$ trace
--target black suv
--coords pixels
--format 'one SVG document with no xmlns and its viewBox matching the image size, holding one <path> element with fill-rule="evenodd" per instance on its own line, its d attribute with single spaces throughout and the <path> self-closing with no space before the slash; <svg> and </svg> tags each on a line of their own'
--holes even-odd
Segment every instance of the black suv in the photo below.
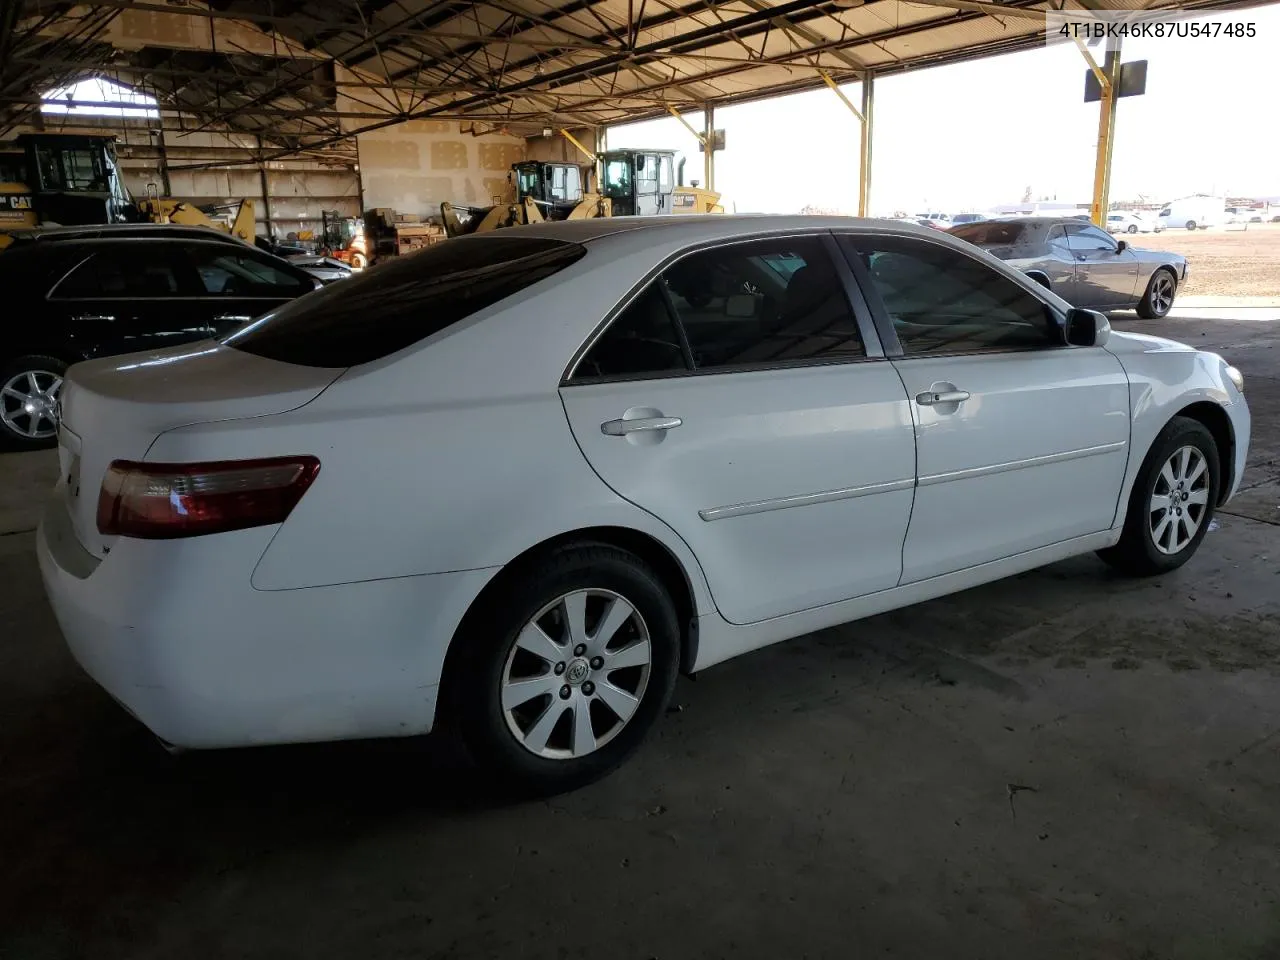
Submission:
<svg viewBox="0 0 1280 960">
<path fill-rule="evenodd" d="M 320 282 L 301 269 L 238 241 L 169 235 L 162 238 L 116 236 L 14 244 L 0 254 L 0 288 L 6 292 L 8 322 L 0 335 L 0 443 L 19 449 L 51 445 L 56 434 L 56 399 L 66 367 L 78 360 L 152 350 L 222 336 L 248 321 L 321 286 Z"/>
</svg>

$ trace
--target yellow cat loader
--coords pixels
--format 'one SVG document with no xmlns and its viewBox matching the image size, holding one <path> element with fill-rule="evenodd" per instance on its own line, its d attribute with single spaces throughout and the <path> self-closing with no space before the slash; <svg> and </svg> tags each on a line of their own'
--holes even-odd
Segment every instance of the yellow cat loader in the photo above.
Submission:
<svg viewBox="0 0 1280 960">
<path fill-rule="evenodd" d="M 44 226 L 78 226 L 104 224 L 153 222 L 208 226 L 231 233 L 252 244 L 255 238 L 255 212 L 252 200 L 241 200 L 224 219 L 189 203 L 153 195 L 135 202 L 124 185 L 115 155 L 113 137 L 54 134 L 25 134 L 0 150 L 0 250 L 11 242 L 10 232 Z"/>
<path fill-rule="evenodd" d="M 496 202 L 492 207 L 475 207 L 459 206 L 446 202 L 441 204 L 441 215 L 447 236 L 452 237 L 523 224 L 555 220 L 584 219 L 611 215 L 611 202 L 607 199 L 582 188 L 588 179 L 588 171 L 575 164 L 534 161 L 523 161 L 512 165 L 508 179 L 514 183 L 516 199 L 513 203 Z"/>
</svg>

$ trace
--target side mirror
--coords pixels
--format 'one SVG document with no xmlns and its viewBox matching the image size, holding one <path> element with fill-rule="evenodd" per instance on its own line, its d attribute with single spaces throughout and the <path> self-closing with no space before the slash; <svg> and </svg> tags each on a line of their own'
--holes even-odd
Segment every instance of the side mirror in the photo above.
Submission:
<svg viewBox="0 0 1280 960">
<path fill-rule="evenodd" d="M 1064 327 L 1064 335 L 1067 344 L 1078 346 L 1104 346 L 1109 338 L 1111 328 L 1107 316 L 1097 311 L 1073 307 L 1067 314 Z"/>
<path fill-rule="evenodd" d="M 1125 251 L 1128 246 L 1127 241 L 1122 239 L 1117 241 L 1117 254 Z"/>
</svg>

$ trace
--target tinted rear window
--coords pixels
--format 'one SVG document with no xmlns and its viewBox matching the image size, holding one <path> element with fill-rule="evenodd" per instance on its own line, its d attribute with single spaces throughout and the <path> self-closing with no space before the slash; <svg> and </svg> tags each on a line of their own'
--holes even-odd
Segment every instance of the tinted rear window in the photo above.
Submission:
<svg viewBox="0 0 1280 960">
<path fill-rule="evenodd" d="M 1009 245 L 1019 242 L 1025 231 L 1025 225 L 1017 223 L 983 222 L 967 224 L 954 228 L 950 231 L 952 235 L 976 245 L 986 246 L 995 245 Z"/>
<path fill-rule="evenodd" d="M 411 345 L 554 274 L 580 259 L 587 252 L 583 246 L 549 239 L 489 235 L 482 238 L 450 240 L 368 270 L 287 304 L 224 340 L 227 345 L 267 358 L 308 366 L 344 368 L 377 360 Z"/>
</svg>

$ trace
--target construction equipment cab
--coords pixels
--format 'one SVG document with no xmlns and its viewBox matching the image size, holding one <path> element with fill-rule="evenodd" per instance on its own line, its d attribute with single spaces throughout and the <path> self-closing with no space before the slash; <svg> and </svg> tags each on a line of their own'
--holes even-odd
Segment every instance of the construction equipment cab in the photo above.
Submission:
<svg viewBox="0 0 1280 960">
<path fill-rule="evenodd" d="M 547 219 L 554 220 L 567 219 L 569 214 L 583 200 L 586 176 L 577 164 L 561 162 L 523 161 L 512 165 L 517 202 L 523 202 L 526 197 L 531 197 L 538 203 Z"/>
<path fill-rule="evenodd" d="M 78 225 L 130 222 L 137 219 L 136 209 L 121 179 L 111 137 L 51 134 L 25 134 L 0 149 L 0 230 L 55 224 Z"/>
<path fill-rule="evenodd" d="M 603 195 L 611 201 L 613 215 L 655 215 L 693 213 L 723 213 L 719 194 L 699 188 L 695 182 L 691 187 L 683 184 L 683 158 L 677 164 L 675 150 L 625 148 L 608 151 L 600 155 Z"/>
<path fill-rule="evenodd" d="M 602 171 L 602 193 L 612 201 L 614 216 L 669 214 L 673 212 L 672 196 L 676 184 L 674 150 L 620 149 L 608 151 L 600 155 Z"/>
</svg>

